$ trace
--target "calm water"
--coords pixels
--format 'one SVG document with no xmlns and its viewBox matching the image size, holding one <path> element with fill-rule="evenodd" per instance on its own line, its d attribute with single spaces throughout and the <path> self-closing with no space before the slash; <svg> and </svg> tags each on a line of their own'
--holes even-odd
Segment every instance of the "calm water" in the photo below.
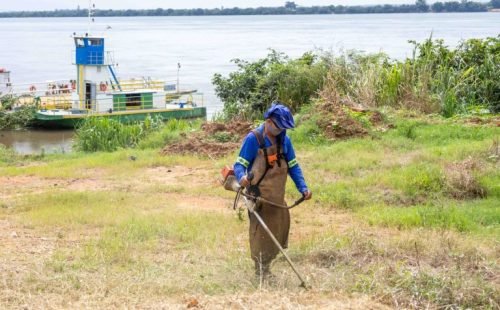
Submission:
<svg viewBox="0 0 500 310">
<path fill-rule="evenodd" d="M 72 139 L 74 135 L 74 131 L 70 130 L 23 130 L 21 131 L 0 131 L 0 143 L 8 146 L 16 150 L 17 153 L 22 154 L 29 154 L 45 152 L 46 153 L 66 153 L 71 151 L 72 143 Z"/>
<path fill-rule="evenodd" d="M 209 115 L 219 110 L 221 106 L 214 94 L 211 80 L 214 73 L 226 74 L 235 69 L 230 59 L 238 58 L 252 60 L 265 56 L 269 47 L 295 57 L 307 51 L 318 49 L 337 51 L 341 49 L 354 49 L 370 52 L 383 51 L 396 59 L 411 55 L 411 46 L 407 41 L 411 39 L 421 41 L 431 36 L 444 39 L 447 44 L 452 46 L 462 39 L 496 36 L 500 33 L 500 13 L 448 14 L 394 14 L 358 15 L 259 16 L 197 17 L 155 17 L 97 18 L 92 33 L 107 36 L 107 49 L 113 51 L 119 66 L 118 72 L 121 77 L 144 76 L 171 79 L 175 79 L 178 61 L 182 66 L 180 73 L 181 84 L 194 86 L 205 94 Z M 0 66 L 12 70 L 11 77 L 14 83 L 26 83 L 75 78 L 75 68 L 71 65 L 73 58 L 73 42 L 70 37 L 73 32 L 83 33 L 87 27 L 85 18 L 45 18 L 41 19 L 0 19 Z M 1 136 L 0 143 L 7 143 Z"/>
</svg>

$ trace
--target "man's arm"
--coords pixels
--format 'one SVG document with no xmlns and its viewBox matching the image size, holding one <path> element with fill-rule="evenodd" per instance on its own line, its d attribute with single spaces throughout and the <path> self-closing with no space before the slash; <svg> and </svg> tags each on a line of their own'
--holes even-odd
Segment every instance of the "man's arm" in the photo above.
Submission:
<svg viewBox="0 0 500 310">
<path fill-rule="evenodd" d="M 304 195 L 309 192 L 307 185 L 304 178 L 302 170 L 296 158 L 294 149 L 290 140 L 287 136 L 285 142 L 287 151 L 285 157 L 289 167 L 288 173 L 294 182 L 298 191 Z"/>
<path fill-rule="evenodd" d="M 234 165 L 234 169 L 235 175 L 239 183 L 246 174 L 247 169 L 252 166 L 253 162 L 256 158 L 259 147 L 257 139 L 253 133 L 249 133 L 245 138 L 242 144 L 239 155 Z"/>
</svg>

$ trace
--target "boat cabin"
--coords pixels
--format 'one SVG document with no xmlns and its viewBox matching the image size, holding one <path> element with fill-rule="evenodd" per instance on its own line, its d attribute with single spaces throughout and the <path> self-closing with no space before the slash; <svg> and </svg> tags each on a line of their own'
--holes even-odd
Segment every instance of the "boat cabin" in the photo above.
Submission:
<svg viewBox="0 0 500 310">
<path fill-rule="evenodd" d="M 163 81 L 154 81 L 150 79 L 126 81 L 120 81 L 117 76 L 115 65 L 112 60 L 112 55 L 105 51 L 105 38 L 96 36 L 78 36 L 74 35 L 75 53 L 75 64 L 77 68 L 76 93 L 73 94 L 73 101 L 72 108 L 75 110 L 84 110 L 101 113 L 108 112 L 146 109 L 165 108 L 165 94 Z"/>
</svg>

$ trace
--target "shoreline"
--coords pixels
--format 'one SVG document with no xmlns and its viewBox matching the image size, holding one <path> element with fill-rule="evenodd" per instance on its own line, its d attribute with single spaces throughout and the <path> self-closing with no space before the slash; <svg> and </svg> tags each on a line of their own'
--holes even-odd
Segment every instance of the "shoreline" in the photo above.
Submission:
<svg viewBox="0 0 500 310">
<path fill-rule="evenodd" d="M 246 17 L 253 16 L 324 16 L 333 16 L 338 15 L 342 16 L 351 15 L 357 16 L 364 15 L 418 15 L 435 14 L 439 15 L 452 14 L 473 14 L 496 13 L 500 13 L 500 9 L 491 9 L 487 11 L 473 12 L 458 12 L 460 11 L 452 12 L 402 12 L 360 13 L 345 13 L 315 14 L 307 13 L 309 14 L 231 14 L 209 15 L 161 15 L 157 16 L 145 15 L 133 15 L 127 16 L 117 15 L 95 16 L 101 18 L 119 18 L 142 17 L 158 18 L 167 17 L 229 17 L 242 16 Z M 0 11 L 0 19 L 25 19 L 32 18 L 36 19 L 51 18 L 89 18 L 83 15 L 81 16 L 2 16 Z"/>
</svg>

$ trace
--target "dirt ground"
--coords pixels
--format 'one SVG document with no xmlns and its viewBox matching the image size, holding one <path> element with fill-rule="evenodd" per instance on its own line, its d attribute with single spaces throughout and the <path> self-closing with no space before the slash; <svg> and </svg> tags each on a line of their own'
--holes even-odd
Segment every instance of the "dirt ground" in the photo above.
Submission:
<svg viewBox="0 0 500 310">
<path fill-rule="evenodd" d="M 239 148 L 243 139 L 254 128 L 253 123 L 241 121 L 233 121 L 233 122 L 226 124 L 214 122 L 210 123 L 204 123 L 201 128 L 201 131 L 191 135 L 188 137 L 184 136 L 183 141 L 166 146 L 162 151 L 163 155 L 172 154 L 180 154 L 184 155 L 189 154 L 200 154 L 212 158 L 219 158 L 231 153 Z"/>
<path fill-rule="evenodd" d="M 203 155 L 213 159 L 220 158 L 238 150 L 244 137 L 255 127 L 251 122 L 241 121 L 234 121 L 226 124 L 214 122 L 203 124 L 199 132 L 189 135 L 189 137 L 184 135 L 181 142 L 176 143 L 165 146 L 161 153 L 165 155 L 172 154 L 182 154 L 180 155 L 192 154 Z M 327 102 L 316 107 L 315 115 L 323 115 L 316 122 L 319 127 L 326 138 L 333 140 L 344 139 L 355 137 L 361 137 L 366 135 L 370 132 L 360 121 L 352 117 L 341 107 L 331 102 Z M 379 111 L 357 110 L 355 111 L 366 115 L 367 120 L 374 128 L 378 129 L 382 128 L 386 129 L 390 125 L 386 124 L 382 115 Z M 303 119 L 308 119 L 310 115 L 305 115 Z"/>
</svg>

